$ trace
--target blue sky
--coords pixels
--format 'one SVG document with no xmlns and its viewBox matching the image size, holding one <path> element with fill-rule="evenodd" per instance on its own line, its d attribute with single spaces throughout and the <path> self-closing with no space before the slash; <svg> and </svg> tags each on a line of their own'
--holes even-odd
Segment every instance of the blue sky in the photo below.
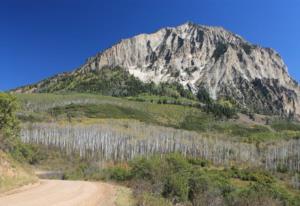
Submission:
<svg viewBox="0 0 300 206">
<path fill-rule="evenodd" d="M 178 25 L 190 21 L 200 24 L 222 26 L 227 29 L 242 36 L 250 42 L 273 48 L 279 52 L 288 66 L 289 72 L 296 80 L 300 81 L 300 1 L 296 0 L 161 0 L 108 0 L 104 1 L 80 0 L 0 0 L 0 90 L 6 90 L 38 81 L 42 79 L 64 71 L 71 71 L 84 63 L 87 58 L 123 39 L 141 33 L 150 33 L 162 27 Z"/>
</svg>

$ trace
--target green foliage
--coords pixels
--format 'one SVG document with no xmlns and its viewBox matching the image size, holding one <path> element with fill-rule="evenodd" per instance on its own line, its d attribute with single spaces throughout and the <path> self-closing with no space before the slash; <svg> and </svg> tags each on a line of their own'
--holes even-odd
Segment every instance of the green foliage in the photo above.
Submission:
<svg viewBox="0 0 300 206">
<path fill-rule="evenodd" d="M 233 167 L 229 170 L 226 170 L 224 171 L 227 177 L 233 178 L 237 178 L 244 181 L 249 181 L 256 182 L 264 184 L 269 184 L 274 183 L 275 180 L 274 179 L 271 174 L 266 171 L 262 170 L 248 169 L 239 169 L 235 167 Z"/>
<path fill-rule="evenodd" d="M 210 113 L 212 113 L 215 117 L 216 118 L 223 118 L 223 117 L 227 118 L 231 118 L 236 117 L 237 113 L 237 110 L 235 104 L 233 100 L 226 99 L 222 99 L 217 102 L 212 99 L 211 98 L 206 88 L 200 87 L 198 90 L 197 97 L 199 101 L 205 104 L 202 108 L 205 112 Z"/>
<path fill-rule="evenodd" d="M 71 159 L 65 160 L 66 158 L 62 157 L 67 163 L 72 162 L 73 166 L 65 172 L 63 178 L 68 179 L 101 180 L 113 180 L 125 183 L 133 189 L 133 193 L 136 198 L 138 203 L 144 203 L 144 205 L 153 205 L 152 203 L 158 203 L 154 205 L 183 204 L 192 205 L 215 205 L 236 206 L 243 205 L 244 202 L 252 206 L 264 205 L 297 206 L 299 202 L 298 193 L 291 192 L 278 177 L 261 169 L 232 167 L 230 168 L 219 168 L 211 165 L 206 161 L 189 157 L 185 157 L 179 154 L 167 154 L 165 155 L 157 155 L 149 157 L 140 157 L 133 160 L 128 163 L 119 163 L 109 166 L 105 169 L 101 169 L 90 162 L 82 159 L 77 159 L 75 154 Z M 235 180 L 239 180 L 237 184 Z"/>
<path fill-rule="evenodd" d="M 252 184 L 250 187 L 238 192 L 233 196 L 231 197 L 232 205 L 236 206 L 240 205 L 259 206 L 280 205 L 284 205 L 286 204 L 282 204 L 280 200 L 275 197 L 274 196 L 270 190 L 270 188 L 262 184 L 256 183 L 257 184 Z"/>
<path fill-rule="evenodd" d="M 0 93 L 0 150 L 10 153 L 13 158 L 21 162 L 27 162 L 31 164 L 35 164 L 39 159 L 44 156 L 39 153 L 38 148 L 29 145 L 23 144 L 19 138 L 19 122 L 17 119 L 16 114 L 18 107 L 18 105 L 15 97 L 9 94 L 4 93 Z"/>
<path fill-rule="evenodd" d="M 187 159 L 190 164 L 196 166 L 204 167 L 208 167 L 210 164 L 211 163 L 207 160 L 202 159 L 198 158 L 189 158 Z"/>
<path fill-rule="evenodd" d="M 300 131 L 300 124 L 295 122 L 289 121 L 285 121 L 281 120 L 283 121 L 276 121 L 271 124 L 271 126 L 274 130 L 279 131 L 287 131 L 285 130 L 294 131 Z"/>
<path fill-rule="evenodd" d="M 81 117 L 96 118 L 112 118 L 121 119 L 123 118 L 134 119 L 146 122 L 155 122 L 148 113 L 138 110 L 133 108 L 120 106 L 107 104 L 98 104 L 100 105 L 92 104 L 70 104 L 65 106 L 59 107 L 55 107 L 49 110 L 48 113 L 56 117 L 63 115 L 69 119 L 69 118 L 78 117 L 83 116 Z"/>
<path fill-rule="evenodd" d="M 155 171 L 155 167 L 159 165 L 155 164 L 157 163 L 157 158 L 156 160 L 154 156 L 152 159 L 152 161 L 148 161 L 148 160 L 144 158 L 133 160 L 130 164 L 132 168 L 132 173 L 134 178 L 141 179 L 149 180 L 153 180 L 155 174 L 153 174 L 153 171 Z"/>
<path fill-rule="evenodd" d="M 122 181 L 129 180 L 131 178 L 131 174 L 129 170 L 127 170 L 129 169 L 124 167 L 118 166 L 117 167 L 113 167 L 106 170 L 108 171 L 105 171 L 109 174 L 109 178 L 112 179 L 116 180 L 117 181 Z"/>
<path fill-rule="evenodd" d="M 215 111 L 205 112 L 201 109 L 197 108 L 197 101 L 180 98 L 163 97 L 143 94 L 137 97 L 143 99 L 143 101 L 133 101 L 126 98 L 119 98 L 106 96 L 87 94 L 67 94 L 63 95 L 45 94 L 18 94 L 17 96 L 22 108 L 22 112 L 20 112 L 23 121 L 44 121 L 71 120 L 74 118 L 78 119 L 83 118 L 103 118 L 126 119 L 134 119 L 143 122 L 158 125 L 162 125 L 179 129 L 210 133 L 211 135 L 220 134 L 225 138 L 234 138 L 237 140 L 250 143 L 256 143 L 275 140 L 296 138 L 300 137 L 300 131 L 296 131 L 297 127 L 289 127 L 290 130 L 283 129 L 271 130 L 269 126 L 259 125 L 247 125 L 236 120 L 236 122 L 230 121 L 223 121 L 225 117 L 216 118 L 214 114 Z M 230 100 L 226 99 L 218 100 L 218 104 L 222 104 L 230 108 L 236 105 Z M 182 101 L 181 105 L 168 104 L 173 101 Z M 288 125 L 297 125 L 297 123 L 289 122 Z M 168 105 L 163 104 L 163 99 L 165 98 Z M 152 104 L 156 102 L 161 102 L 161 104 Z M 237 139 L 236 137 L 242 137 Z"/>
<path fill-rule="evenodd" d="M 279 205 L 286 206 L 299 206 L 299 196 L 293 196 L 292 194 L 282 187 L 275 184 L 265 184 L 260 182 L 256 182 L 251 184 L 247 187 L 241 190 L 237 190 L 234 194 L 233 192 L 228 199 L 232 202 L 234 206 L 237 205 L 237 206 L 243 204 L 251 206 L 258 206 L 262 205 L 263 206 L 276 205 L 281 206 Z"/>
<path fill-rule="evenodd" d="M 92 174 L 89 170 L 93 169 L 91 168 L 89 168 L 89 166 L 87 162 L 79 161 L 77 164 L 76 168 L 71 171 L 65 172 L 62 179 L 68 180 L 72 180 L 81 179 L 87 180 L 91 177 L 88 175 L 92 175 Z"/>
<path fill-rule="evenodd" d="M 288 171 L 288 167 L 286 165 L 280 164 L 279 165 L 278 164 L 276 168 L 277 172 L 282 173 L 287 173 Z"/>
<path fill-rule="evenodd" d="M 179 128 L 185 117 L 189 116 L 191 114 L 201 117 L 202 116 L 208 117 L 209 115 L 194 107 L 179 105 L 174 105 L 154 104 L 148 101 L 144 102 L 130 101 L 128 99 L 97 95 L 87 94 L 68 94 L 64 95 L 50 94 L 18 94 L 18 99 L 22 104 L 23 116 L 27 117 L 34 113 L 34 116 L 43 116 L 46 120 L 44 121 L 50 121 L 66 119 L 68 114 L 71 118 L 83 118 L 87 117 L 92 118 L 100 118 L 135 119 L 143 122 L 156 124 Z M 40 118 L 33 118 L 37 120 Z"/>
<path fill-rule="evenodd" d="M 53 81 L 50 78 L 48 81 L 44 81 L 44 84 L 39 87 L 38 92 L 50 93 L 55 92 L 77 92 L 94 93 L 98 93 L 111 96 L 124 96 L 135 95 L 140 92 L 144 91 L 144 85 L 136 78 L 131 75 L 126 71 L 118 67 L 114 68 L 104 68 L 100 70 L 95 70 L 80 74 L 79 73 L 71 74 L 65 74 L 61 76 L 56 77 L 58 81 Z"/>
<path fill-rule="evenodd" d="M 243 124 L 224 122 L 220 123 L 212 123 L 210 126 L 210 130 L 225 134 L 232 137 L 240 137 L 239 140 L 249 143 L 257 143 L 276 140 L 285 139 L 290 139 L 299 137 L 300 133 L 299 132 L 287 131 L 277 132 L 270 129 L 269 127 L 261 125 L 255 125 L 251 126 Z"/>
<path fill-rule="evenodd" d="M 224 199 L 229 193 L 233 191 L 233 189 L 228 180 L 223 177 L 222 175 L 216 174 L 212 172 L 211 174 L 205 171 L 200 171 L 195 170 L 191 176 L 190 180 L 190 184 L 189 199 L 193 204 L 194 205 L 214 205 L 214 203 L 217 203 L 221 205 L 224 205 Z"/>
<path fill-rule="evenodd" d="M 143 102 L 147 102 L 161 104 L 170 104 L 188 106 L 195 107 L 199 107 L 199 103 L 195 100 L 182 97 L 175 97 L 177 98 L 167 96 L 151 95 L 147 94 L 141 94 L 137 96 L 133 97 L 127 97 L 127 99 L 134 101 Z"/>
<path fill-rule="evenodd" d="M 210 98 L 210 96 L 208 92 L 207 89 L 206 89 L 202 87 L 201 86 L 198 90 L 197 95 L 197 99 L 201 102 L 202 102 L 206 104 L 210 104 L 214 101 Z"/>
<path fill-rule="evenodd" d="M 16 148 L 17 150 L 20 143 L 20 142 L 18 138 L 17 138 L 19 130 L 19 123 L 15 115 L 17 108 L 16 98 L 9 94 L 4 93 L 0 93 L 0 149 L 4 151 L 11 152 L 13 152 Z"/>
<path fill-rule="evenodd" d="M 156 187 L 159 187 L 162 192 L 161 193 L 164 197 L 168 197 L 176 202 L 186 201 L 188 198 L 188 182 L 190 165 L 184 157 L 178 154 L 172 154 L 170 155 L 166 155 L 165 158 L 161 158 L 158 156 L 151 157 L 150 159 L 141 158 L 134 160 L 130 163 L 132 176 L 135 179 L 141 179 L 149 181 Z"/>
<path fill-rule="evenodd" d="M 188 200 L 188 194 L 189 190 L 188 177 L 187 175 L 183 175 L 180 173 L 174 173 L 176 174 L 171 174 L 166 177 L 166 180 L 164 186 L 162 195 L 165 197 L 172 199 L 175 202 L 184 202 Z"/>
<path fill-rule="evenodd" d="M 168 173 L 165 177 L 165 182 L 162 194 L 163 194 L 163 196 L 171 198 L 174 202 L 184 202 L 188 200 L 189 184 L 190 169 L 190 165 L 186 159 L 182 156 L 178 154 L 174 154 L 166 157 L 167 168 L 169 172 Z"/>
<path fill-rule="evenodd" d="M 181 97 L 189 99 L 195 99 L 194 95 L 193 94 L 190 90 L 185 89 L 181 84 L 175 82 L 171 83 L 160 83 L 159 85 L 155 85 L 151 84 L 152 88 L 147 90 L 149 91 L 147 93 L 155 95 L 162 96 L 172 97 L 177 99 L 177 98 Z"/>
<path fill-rule="evenodd" d="M 236 117 L 237 113 L 237 110 L 228 102 L 221 102 L 224 104 L 216 103 L 206 104 L 203 108 L 207 113 L 211 113 L 217 118 L 222 118 L 224 117 L 228 119 Z"/>
<path fill-rule="evenodd" d="M 22 143 L 18 140 L 17 140 L 12 151 L 9 151 L 13 158 L 21 162 L 26 162 L 32 165 L 38 164 L 40 161 L 46 158 L 45 152 L 41 150 L 41 148 L 35 145 L 25 144 Z"/>
<path fill-rule="evenodd" d="M 181 124 L 180 127 L 181 128 L 187 130 L 195 131 L 199 131 L 203 132 L 209 130 L 210 128 L 210 124 L 214 122 L 215 121 L 214 118 L 213 118 L 207 114 L 208 115 L 197 115 L 191 114 L 187 116 L 186 116 L 184 120 Z"/>
<path fill-rule="evenodd" d="M 249 137 L 255 134 L 261 133 L 265 133 L 271 131 L 266 127 L 258 125 L 255 125 L 251 127 L 239 124 L 232 124 L 230 125 L 224 125 L 225 127 L 218 128 L 220 129 L 220 131 L 224 129 L 229 131 L 231 135 L 243 137 Z M 228 126 L 228 128 L 226 128 L 226 126 Z"/>
<path fill-rule="evenodd" d="M 209 164 L 198 159 L 186 158 L 178 154 L 170 154 L 162 156 L 155 156 L 148 158 L 139 158 L 130 162 L 129 167 L 125 170 L 117 167 L 117 175 L 111 175 L 112 179 L 120 181 L 134 181 L 143 180 L 139 184 L 145 187 L 138 187 L 136 192 L 139 194 L 149 194 L 151 198 L 163 200 L 156 195 L 169 199 L 172 203 L 185 203 L 195 205 L 223 205 L 234 206 L 243 205 L 243 203 L 247 203 L 246 205 L 256 206 L 261 205 L 297 205 L 298 199 L 287 190 L 281 186 L 276 178 L 269 173 L 263 170 L 253 169 L 241 169 L 234 167 L 227 169 L 210 169 Z M 245 184 L 244 188 L 237 186 L 230 181 L 237 179 Z M 139 202 L 145 198 L 138 195 Z M 116 172 L 111 170 L 113 174 Z"/>
<path fill-rule="evenodd" d="M 195 98 L 192 92 L 186 89 L 180 84 L 175 82 L 173 83 L 162 83 L 157 85 L 152 82 L 150 83 L 144 83 L 137 78 L 132 75 L 126 70 L 122 68 L 118 67 L 111 68 L 109 67 L 105 67 L 100 70 L 93 70 L 88 72 L 82 73 L 65 73 L 64 75 L 53 77 L 57 80 L 51 79 L 44 81 L 42 85 L 37 86 L 38 88 L 37 92 L 42 93 L 52 93 L 57 92 L 61 93 L 68 92 L 72 92 L 93 93 L 111 96 L 121 97 L 128 96 L 136 96 L 140 94 L 145 93 L 154 95 L 165 96 L 176 98 L 182 97 L 191 99 Z"/>
<path fill-rule="evenodd" d="M 16 98 L 9 94 L 4 93 L 0 93 L 0 149 L 4 151 L 12 151 L 14 148 L 17 143 L 18 145 L 17 138 L 17 137 L 19 129 L 18 121 L 15 115 L 17 108 Z"/>
</svg>

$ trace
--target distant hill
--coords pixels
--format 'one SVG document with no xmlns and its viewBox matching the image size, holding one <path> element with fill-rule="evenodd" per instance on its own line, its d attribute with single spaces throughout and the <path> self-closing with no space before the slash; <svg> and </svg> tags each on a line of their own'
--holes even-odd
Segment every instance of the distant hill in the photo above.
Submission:
<svg viewBox="0 0 300 206">
<path fill-rule="evenodd" d="M 287 72 L 287 68 L 279 54 L 272 49 L 251 44 L 239 36 L 219 27 L 202 26 L 192 23 L 187 23 L 179 26 L 163 28 L 152 34 L 141 34 L 122 41 L 91 58 L 82 66 L 70 73 L 59 74 L 35 84 L 18 88 L 13 91 L 21 93 L 62 92 L 81 92 L 98 93 L 116 96 L 131 96 L 146 92 L 152 92 L 154 85 L 165 83 L 181 85 L 186 90 L 195 94 L 200 90 L 206 89 L 212 99 L 217 99 L 225 97 L 234 99 L 242 108 L 246 108 L 254 112 L 268 114 L 300 116 L 300 89 L 297 82 L 292 79 Z M 180 93 L 177 87 L 175 90 Z"/>
</svg>

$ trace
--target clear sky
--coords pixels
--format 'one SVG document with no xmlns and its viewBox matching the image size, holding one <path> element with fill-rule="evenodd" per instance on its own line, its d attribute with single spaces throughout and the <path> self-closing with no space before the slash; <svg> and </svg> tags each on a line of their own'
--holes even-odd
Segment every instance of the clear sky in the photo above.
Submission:
<svg viewBox="0 0 300 206">
<path fill-rule="evenodd" d="M 35 82 L 63 71 L 70 71 L 83 64 L 87 58 L 123 39 L 141 33 L 149 33 L 166 26 L 175 26 L 190 21 L 200 24 L 222 26 L 227 29 L 242 36 L 250 42 L 273 48 L 279 52 L 288 66 L 289 72 L 296 80 L 300 81 L 300 0 L 294 0 L 105 0 L 12 0 L 0 0 L 0 90 L 5 90 Z"/>
</svg>

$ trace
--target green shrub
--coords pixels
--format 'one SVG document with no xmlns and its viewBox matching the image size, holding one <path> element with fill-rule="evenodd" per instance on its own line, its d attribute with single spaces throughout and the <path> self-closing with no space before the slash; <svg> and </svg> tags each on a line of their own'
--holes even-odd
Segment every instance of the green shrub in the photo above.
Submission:
<svg viewBox="0 0 300 206">
<path fill-rule="evenodd" d="M 188 172 L 190 169 L 191 168 L 189 163 L 187 159 L 182 155 L 177 153 L 173 153 L 175 154 L 170 154 L 165 156 L 164 158 L 166 159 L 168 166 L 169 170 L 171 171 L 175 171 L 179 173 L 184 172 Z"/>
<path fill-rule="evenodd" d="M 225 200 L 229 194 L 230 194 L 236 190 L 230 183 L 228 177 L 224 175 L 222 171 L 216 170 L 209 170 L 203 169 L 205 170 L 193 170 L 189 182 L 190 191 L 189 192 L 189 200 L 195 205 L 225 205 Z"/>
<path fill-rule="evenodd" d="M 0 148 L 1 150 L 10 152 L 14 150 L 15 147 L 19 144 L 18 137 L 19 127 L 19 123 L 16 117 L 16 111 L 18 106 L 15 97 L 9 94 L 4 93 L 0 93 Z"/>
<path fill-rule="evenodd" d="M 15 97 L 9 94 L 4 93 L 0 93 L 0 150 L 6 151 L 6 152 L 10 153 L 13 158 L 21 162 L 25 161 L 31 164 L 35 164 L 41 158 L 43 158 L 43 155 L 37 154 L 38 150 L 32 146 L 23 144 L 19 137 L 19 122 L 16 116 L 16 113 L 19 106 L 18 105 Z"/>
<path fill-rule="evenodd" d="M 122 181 L 129 180 L 131 177 L 131 173 L 129 169 L 127 168 L 122 167 L 118 166 L 116 167 L 109 168 L 107 172 L 108 172 L 110 176 L 110 180 L 111 179 L 118 181 Z"/>
<path fill-rule="evenodd" d="M 294 131 L 300 131 L 300 124 L 295 122 L 289 121 L 278 121 L 273 123 L 272 122 L 271 126 L 274 130 L 279 131 L 289 130 Z"/>
<path fill-rule="evenodd" d="M 189 199 L 193 201 L 196 200 L 198 195 L 205 192 L 209 190 L 210 185 L 210 181 L 206 178 L 202 176 L 204 175 L 201 173 L 196 173 L 190 178 L 189 182 L 190 188 L 189 195 Z"/>
<path fill-rule="evenodd" d="M 213 120 L 214 122 L 213 117 L 207 114 L 203 114 L 198 116 L 196 116 L 192 114 L 189 115 L 187 115 L 181 123 L 180 126 L 180 128 L 187 130 L 196 131 L 206 131 L 210 129 L 210 125 Z"/>
<path fill-rule="evenodd" d="M 196 158 L 188 158 L 188 162 L 193 165 L 204 167 L 208 167 L 210 164 L 211 163 L 207 160 Z"/>
<path fill-rule="evenodd" d="M 230 176 L 227 177 L 242 179 L 240 180 L 247 181 L 251 181 L 263 184 L 267 184 L 274 183 L 274 179 L 271 174 L 266 171 L 262 170 L 246 169 L 238 169 L 235 167 L 233 167 L 229 170 L 225 170 L 225 174 Z"/>
<path fill-rule="evenodd" d="M 277 206 L 282 205 L 282 202 L 274 196 L 270 190 L 265 186 L 261 184 L 252 184 L 250 187 L 238 192 L 230 201 L 230 205 L 237 206 L 241 205 L 254 206 L 266 206 L 275 205 L 273 206 L 279 205 Z"/>
<path fill-rule="evenodd" d="M 118 181 L 124 181 L 133 188 L 138 204 L 145 205 L 157 205 L 180 204 L 193 205 L 198 206 L 202 205 L 233 206 L 245 205 L 254 206 L 263 205 L 298 206 L 299 199 L 277 181 L 273 175 L 263 170 L 255 169 L 241 169 L 236 167 L 232 167 L 228 169 L 209 167 L 209 162 L 189 157 L 188 158 L 175 152 L 175 154 L 157 155 L 149 157 L 141 157 L 133 160 L 125 167 L 118 165 L 99 171 L 89 167 L 86 163 L 82 162 L 78 164 L 78 168 L 71 173 L 66 175 L 65 178 L 72 179 L 80 177 L 84 179 L 94 178 L 94 180 L 98 180 L 107 178 Z M 234 179 L 239 179 L 238 183 L 242 182 L 243 186 L 237 185 Z"/>
<path fill-rule="evenodd" d="M 47 154 L 43 151 L 37 146 L 36 145 L 24 144 L 20 142 L 15 145 L 14 149 L 10 152 L 12 156 L 15 159 L 21 162 L 26 162 L 32 165 L 36 165 L 37 164 L 41 161 L 47 158 Z"/>
<path fill-rule="evenodd" d="M 288 172 L 288 168 L 287 165 L 281 164 L 279 166 L 278 164 L 276 168 L 277 172 L 283 173 L 287 173 Z"/>
<path fill-rule="evenodd" d="M 203 109 L 205 112 L 213 114 L 215 117 L 216 118 L 222 118 L 224 117 L 228 119 L 233 118 L 235 118 L 237 114 L 237 110 L 233 107 L 229 106 L 226 104 L 223 105 L 219 103 L 209 103 L 211 104 L 206 104 L 203 108 Z"/>
<path fill-rule="evenodd" d="M 188 193 L 189 189 L 188 180 L 188 176 L 187 174 L 177 173 L 173 173 L 175 174 L 171 174 L 166 177 L 166 181 L 164 185 L 163 196 L 166 197 L 167 197 L 173 200 L 173 202 L 184 202 L 188 200 Z"/>
<path fill-rule="evenodd" d="M 132 168 L 132 174 L 135 178 L 140 179 L 152 180 L 153 178 L 153 162 L 150 161 L 144 158 L 140 158 L 142 159 L 137 159 L 132 161 L 130 164 Z"/>
<path fill-rule="evenodd" d="M 230 205 L 238 206 L 242 204 L 248 205 L 251 206 L 261 206 L 259 205 L 266 206 L 272 205 L 285 206 L 299 206 L 299 197 L 296 196 L 294 197 L 285 189 L 275 184 L 270 184 L 255 182 L 257 183 L 254 183 L 250 184 L 250 186 L 241 190 L 237 190 L 236 192 L 231 194 L 232 196 L 229 198 L 231 203 Z"/>
<path fill-rule="evenodd" d="M 198 90 L 197 95 L 197 99 L 201 102 L 206 104 L 210 104 L 214 101 L 210 98 L 209 92 L 204 87 L 200 87 Z"/>
</svg>

